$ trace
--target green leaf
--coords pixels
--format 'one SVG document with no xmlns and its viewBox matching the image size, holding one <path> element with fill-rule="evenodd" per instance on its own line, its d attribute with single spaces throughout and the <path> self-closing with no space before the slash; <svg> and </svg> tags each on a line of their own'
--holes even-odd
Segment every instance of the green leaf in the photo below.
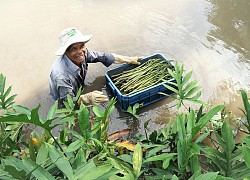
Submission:
<svg viewBox="0 0 250 180">
<path fill-rule="evenodd" d="M 117 169 L 112 168 L 114 169 L 110 169 L 107 173 L 105 173 L 100 177 L 99 177 L 94 180 L 104 180 L 113 179 L 110 177 L 114 176 L 115 178 L 116 174 L 117 174 L 121 171 Z"/>
<path fill-rule="evenodd" d="M 199 91 L 196 95 L 190 98 L 187 98 L 187 100 L 192 101 L 190 100 L 195 101 L 199 98 L 200 98 L 201 94 L 201 91 Z"/>
<path fill-rule="evenodd" d="M 77 169 L 82 166 L 86 163 L 87 159 L 85 156 L 84 151 L 83 153 L 83 149 L 80 149 L 77 153 L 75 157 L 74 164 L 76 167 L 75 169 Z"/>
<path fill-rule="evenodd" d="M 37 164 L 43 166 L 44 164 L 48 159 L 48 150 L 45 144 L 43 144 L 40 148 L 37 154 L 36 161 Z"/>
<path fill-rule="evenodd" d="M 218 105 L 220 106 L 217 106 L 212 109 L 207 113 L 199 119 L 198 124 L 197 122 L 195 126 L 192 130 L 192 138 L 194 138 L 199 131 L 203 129 L 203 128 L 208 122 L 211 118 L 224 108 L 224 106 L 222 105 Z"/>
<path fill-rule="evenodd" d="M 89 163 L 84 166 L 83 167 L 85 168 L 80 168 L 81 172 L 77 171 L 74 176 L 74 180 L 84 180 L 86 179 L 93 180 L 98 178 L 105 174 L 111 170 L 112 166 L 108 164 L 100 166 L 95 166 L 95 165 L 91 160 L 91 164 Z M 110 176 L 112 175 L 114 174 L 110 174 Z"/>
<path fill-rule="evenodd" d="M 190 157 L 190 162 L 191 170 L 194 175 L 194 177 L 196 177 L 201 174 L 201 167 L 199 161 L 198 155 L 194 155 Z"/>
<path fill-rule="evenodd" d="M 49 119 L 53 119 L 56 113 L 58 106 L 58 101 L 56 101 L 50 109 L 47 116 L 48 121 Z"/>
<path fill-rule="evenodd" d="M 140 144 L 138 142 L 137 145 L 136 144 L 132 160 L 133 164 L 133 167 L 136 177 L 139 177 L 142 164 L 142 149 Z"/>
<path fill-rule="evenodd" d="M 243 102 L 245 110 L 246 110 L 246 113 L 248 125 L 250 125 L 250 103 L 249 103 L 247 95 L 245 91 L 241 90 L 240 90 L 242 97 Z"/>
<path fill-rule="evenodd" d="M 232 131 L 232 129 L 228 124 L 226 121 L 223 123 L 222 130 L 222 137 L 226 143 L 226 149 L 224 149 L 228 154 L 229 155 L 231 154 L 235 147 L 234 139 Z"/>
<path fill-rule="evenodd" d="M 9 86 L 6 91 L 3 95 L 3 97 L 7 97 L 10 93 L 12 88 L 13 87 Z"/>
<path fill-rule="evenodd" d="M 211 147 L 209 147 L 205 149 L 207 150 L 210 155 L 211 153 L 211 157 L 213 155 L 214 156 L 220 160 L 226 162 L 226 158 L 225 154 L 222 153 L 218 150 Z"/>
<path fill-rule="evenodd" d="M 89 119 L 90 121 L 89 116 L 89 112 L 86 106 L 82 104 L 81 103 L 81 107 L 78 114 L 78 118 L 80 130 L 84 138 L 87 139 L 89 138 L 90 123 Z"/>
<path fill-rule="evenodd" d="M 67 96 L 67 102 L 71 110 L 72 109 L 73 109 L 75 104 L 74 103 L 72 98 L 68 93 Z"/>
<path fill-rule="evenodd" d="M 70 163 L 66 157 L 62 154 L 62 152 L 57 149 L 53 146 L 49 144 L 46 145 L 49 147 L 49 154 L 51 159 L 61 171 L 61 172 L 65 174 L 68 179 L 72 179 L 73 177 L 73 170 Z"/>
<path fill-rule="evenodd" d="M 187 84 L 187 85 L 183 90 L 184 94 L 189 91 L 196 86 L 196 85 L 198 81 L 199 80 L 193 80 L 193 81 Z"/>
<path fill-rule="evenodd" d="M 173 156 L 170 156 L 168 157 L 163 160 L 163 164 L 162 165 L 163 169 L 165 169 L 169 167 L 170 162 L 173 158 Z"/>
<path fill-rule="evenodd" d="M 13 95 L 6 100 L 5 101 L 5 105 L 9 106 L 14 103 L 15 102 L 13 102 L 15 98 L 17 95 L 15 95 L 17 94 Z"/>
<path fill-rule="evenodd" d="M 151 157 L 147 158 L 144 162 L 143 160 L 143 164 L 149 162 L 157 161 L 162 160 L 164 160 L 170 157 L 172 158 L 178 153 L 166 153 L 158 155 Z"/>
<path fill-rule="evenodd" d="M 216 179 L 219 172 L 208 172 L 210 173 L 203 174 L 199 176 L 196 178 L 194 179 L 197 180 L 215 180 Z"/>
<path fill-rule="evenodd" d="M 192 75 L 192 71 L 189 72 L 183 77 L 182 84 L 184 84 L 188 82 Z"/>
<path fill-rule="evenodd" d="M 189 97 L 198 91 L 201 87 L 199 86 L 197 86 L 193 88 L 189 91 L 187 93 L 185 92 L 184 98 L 188 98 Z"/>
<path fill-rule="evenodd" d="M 200 135 L 199 136 L 196 140 L 195 143 L 198 143 L 203 141 L 210 133 L 211 132 L 208 132 L 204 133 Z"/>
<path fill-rule="evenodd" d="M 146 158 L 148 158 L 157 154 L 157 152 L 158 152 L 167 148 L 169 147 L 165 145 L 154 145 L 155 147 L 149 150 L 147 150 Z"/>
<path fill-rule="evenodd" d="M 250 139 L 246 138 L 242 138 L 242 140 L 245 144 L 246 143 L 247 146 L 250 147 Z"/>
<path fill-rule="evenodd" d="M 179 91 L 175 88 L 166 84 L 163 84 L 166 88 L 176 93 L 177 95 Z"/>
<path fill-rule="evenodd" d="M 42 180 L 47 179 L 55 180 L 55 178 L 46 170 L 42 167 L 35 163 L 35 162 L 25 158 L 23 159 L 22 159 L 24 166 L 31 171 L 33 176 L 34 175 L 38 180 Z"/>
<path fill-rule="evenodd" d="M 70 144 L 66 150 L 66 152 L 72 152 L 78 149 L 83 145 L 85 144 L 85 143 L 84 139 L 79 139 L 75 141 Z"/>
<path fill-rule="evenodd" d="M 93 110 L 94 114 L 98 117 L 103 117 L 104 115 L 104 114 L 98 106 L 93 106 Z"/>
<path fill-rule="evenodd" d="M 191 110 L 188 117 L 187 126 L 187 133 L 190 134 L 192 133 L 192 129 L 194 128 L 195 124 L 195 113 L 193 109 L 191 109 Z"/>
<path fill-rule="evenodd" d="M 12 108 L 16 111 L 21 113 L 24 114 L 28 115 L 30 118 L 31 112 L 32 111 L 28 108 L 20 105 L 13 105 Z"/>
<path fill-rule="evenodd" d="M 245 162 L 245 163 L 250 170 L 250 157 L 249 159 L 250 155 L 250 148 L 248 146 L 242 145 L 243 146 L 239 146 L 239 148 L 242 152 Z"/>
</svg>

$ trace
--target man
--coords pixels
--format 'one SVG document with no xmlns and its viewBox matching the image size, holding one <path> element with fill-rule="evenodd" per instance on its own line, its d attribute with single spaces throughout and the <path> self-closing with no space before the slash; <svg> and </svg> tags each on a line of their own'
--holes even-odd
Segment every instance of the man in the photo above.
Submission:
<svg viewBox="0 0 250 180">
<path fill-rule="evenodd" d="M 83 35 L 80 31 L 75 28 L 67 28 L 60 33 L 59 38 L 60 44 L 60 48 L 54 53 L 60 57 L 53 63 L 51 70 L 50 77 L 50 95 L 53 101 L 58 100 L 60 108 L 64 106 L 62 102 L 67 100 L 66 95 L 69 94 L 73 98 L 75 98 L 77 92 L 81 86 L 84 86 L 84 82 L 86 75 L 88 67 L 88 63 L 95 63 L 100 62 L 107 67 L 114 63 L 122 63 L 141 64 L 137 61 L 141 58 L 135 57 L 131 57 L 118 55 L 113 53 L 103 53 L 90 50 L 86 48 L 86 43 L 91 39 L 92 35 Z M 78 101 L 79 105 L 81 103 L 87 104 L 96 105 L 109 100 L 101 91 L 94 90 L 96 91 L 91 92 L 81 95 Z"/>
</svg>

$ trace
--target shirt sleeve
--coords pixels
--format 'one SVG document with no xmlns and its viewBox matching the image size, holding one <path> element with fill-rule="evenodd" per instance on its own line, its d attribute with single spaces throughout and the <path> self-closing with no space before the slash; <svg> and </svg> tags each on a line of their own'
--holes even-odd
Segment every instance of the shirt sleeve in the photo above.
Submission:
<svg viewBox="0 0 250 180">
<path fill-rule="evenodd" d="M 57 84 L 57 88 L 58 94 L 59 98 L 58 96 L 59 107 L 64 107 L 63 101 L 67 101 L 67 94 L 69 94 L 73 99 L 73 100 L 75 99 L 75 95 L 73 91 L 72 84 L 71 85 L 70 80 L 68 80 L 65 78 L 58 78 L 57 80 L 56 78 Z"/>
<path fill-rule="evenodd" d="M 106 66 L 107 67 L 111 65 L 115 60 L 115 57 L 110 53 L 108 53 L 98 52 L 87 49 L 86 58 L 87 56 L 87 63 L 93 63 L 100 62 Z"/>
</svg>

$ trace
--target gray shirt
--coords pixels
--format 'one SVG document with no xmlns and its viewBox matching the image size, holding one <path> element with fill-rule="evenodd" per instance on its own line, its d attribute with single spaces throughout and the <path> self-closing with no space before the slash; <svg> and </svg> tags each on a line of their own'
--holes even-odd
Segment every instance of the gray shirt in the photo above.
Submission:
<svg viewBox="0 0 250 180">
<path fill-rule="evenodd" d="M 80 74 L 81 69 L 76 65 L 65 55 L 59 57 L 53 64 L 51 69 L 50 78 L 50 95 L 53 101 L 54 101 L 58 100 L 59 104 L 59 107 L 63 107 L 63 101 L 66 101 L 66 95 L 68 94 L 73 98 L 75 97 L 77 92 L 80 87 L 84 85 L 84 81 L 86 76 L 87 71 L 88 63 L 94 63 L 99 62 L 103 63 L 106 67 L 110 66 L 115 60 L 114 56 L 110 53 L 104 53 L 92 51 L 88 49 L 87 48 L 87 52 L 85 54 L 85 61 L 81 63 L 81 64 L 83 71 L 83 75 Z"/>
</svg>

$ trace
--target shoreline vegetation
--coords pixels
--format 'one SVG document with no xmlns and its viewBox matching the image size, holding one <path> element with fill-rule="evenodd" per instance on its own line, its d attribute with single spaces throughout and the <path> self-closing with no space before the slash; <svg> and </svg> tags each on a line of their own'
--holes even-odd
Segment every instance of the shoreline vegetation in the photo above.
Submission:
<svg viewBox="0 0 250 180">
<path fill-rule="evenodd" d="M 68 94 L 64 109 L 58 109 L 58 101 L 51 107 L 46 118 L 40 117 L 39 112 L 40 105 L 32 109 L 20 105 L 16 105 L 14 100 L 17 95 L 11 95 L 11 87 L 5 87 L 6 77 L 0 73 L 0 110 L 4 111 L 0 119 L 0 179 L 67 179 L 71 180 L 86 179 L 143 179 L 201 180 L 205 179 L 214 180 L 250 179 L 250 107 L 249 98 L 244 90 L 241 90 L 244 117 L 237 117 L 229 112 L 223 104 L 213 107 L 207 103 L 200 100 L 201 92 L 196 80 L 191 81 L 192 71 L 184 73 L 184 66 L 176 63 L 173 69 L 168 69 L 168 73 L 177 81 L 165 86 L 176 93 L 168 98 L 175 98 L 177 110 L 184 106 L 166 126 L 157 131 L 149 132 L 147 127 L 149 120 L 144 125 L 145 133 L 130 139 L 125 138 L 130 132 L 130 128 L 108 135 L 108 126 L 110 117 L 115 107 L 116 99 L 112 98 L 104 112 L 97 106 L 86 106 L 81 103 L 80 107 Z M 22 132 L 22 128 L 27 124 L 31 124 L 42 129 L 42 134 L 34 131 L 27 135 Z M 140 105 L 136 103 L 133 107 L 129 107 L 128 112 L 139 122 L 141 118 L 136 114 Z M 186 101 L 201 105 L 198 109 L 185 105 Z M 235 139 L 238 133 L 244 133 L 246 137 L 242 137 L 240 142 L 236 142 Z M 61 128 L 58 136 L 53 135 L 53 130 L 56 126 Z M 80 95 L 83 89 L 79 89 L 76 100 Z"/>
</svg>

